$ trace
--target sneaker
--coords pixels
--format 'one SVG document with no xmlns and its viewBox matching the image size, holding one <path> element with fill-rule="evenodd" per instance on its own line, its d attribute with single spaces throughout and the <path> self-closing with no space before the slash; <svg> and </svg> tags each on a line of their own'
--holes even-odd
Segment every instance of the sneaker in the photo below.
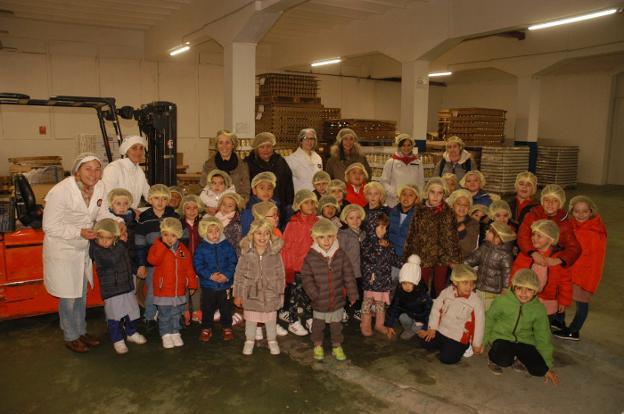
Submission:
<svg viewBox="0 0 624 414">
<path fill-rule="evenodd" d="M 264 336 L 263 335 L 262 327 L 258 326 L 256 329 L 255 339 L 256 341 L 260 341 L 263 340 Z"/>
<path fill-rule="evenodd" d="M 353 314 L 353 318 L 359 321 L 361 321 L 361 310 L 355 310 Z"/>
<path fill-rule="evenodd" d="M 243 352 L 242 350 L 243 355 L 252 355 L 253 353 L 254 345 L 254 341 L 245 341 L 244 343 Z"/>
<path fill-rule="evenodd" d="M 188 311 L 184 311 L 183 316 L 183 323 L 186 327 L 190 326 L 191 320 L 191 313 Z"/>
<path fill-rule="evenodd" d="M 277 336 L 286 336 L 288 335 L 288 331 L 279 324 L 276 324 L 276 330 Z"/>
<path fill-rule="evenodd" d="M 318 361 L 320 361 L 324 359 L 324 351 L 323 347 L 319 345 L 320 346 L 315 346 L 313 350 L 313 358 Z"/>
<path fill-rule="evenodd" d="M 202 319 L 202 311 L 194 311 L 193 313 L 192 311 L 191 320 L 194 322 L 201 323 Z"/>
<path fill-rule="evenodd" d="M 342 323 L 347 323 L 349 320 L 349 316 L 346 310 L 343 310 Z"/>
<path fill-rule="evenodd" d="M 288 325 L 288 331 L 298 336 L 305 336 L 309 333 L 308 332 L 302 325 L 300 321 L 297 321 Z"/>
<path fill-rule="evenodd" d="M 175 333 L 171 335 L 171 338 L 174 346 L 177 347 L 182 347 L 184 344 L 183 339 L 182 341 L 181 334 L 179 333 Z"/>
<path fill-rule="evenodd" d="M 503 371 L 502 367 L 490 361 L 488 363 L 488 367 L 493 374 L 498 376 L 501 375 L 502 375 Z"/>
<path fill-rule="evenodd" d="M 464 358 L 468 358 L 473 356 L 474 354 L 474 352 L 471 345 L 469 345 L 469 346 L 466 350 L 463 355 Z"/>
<path fill-rule="evenodd" d="M 221 318 L 220 311 L 218 310 L 214 313 L 213 320 L 215 322 L 221 321 L 220 320 L 220 316 Z"/>
<path fill-rule="evenodd" d="M 270 352 L 271 355 L 279 355 L 280 353 L 280 349 L 277 341 L 268 341 L 268 345 Z"/>
<path fill-rule="evenodd" d="M 128 352 L 128 348 L 124 340 L 121 340 L 114 343 L 113 342 L 113 346 L 117 354 L 124 354 Z"/>
<path fill-rule="evenodd" d="M 408 329 L 406 329 L 401 333 L 400 338 L 403 340 L 409 340 L 415 336 L 417 332 L 417 331 L 413 329 L 413 326 Z"/>
<path fill-rule="evenodd" d="M 134 334 L 127 337 L 127 341 L 133 343 L 141 345 L 141 344 L 145 344 L 147 341 L 145 337 L 141 334 L 137 332 L 134 333 Z"/>
<path fill-rule="evenodd" d="M 306 327 L 309 332 L 313 331 L 312 330 L 312 326 L 313 320 L 314 319 L 310 318 L 306 320 Z"/>
<path fill-rule="evenodd" d="M 553 332 L 553 336 L 554 336 L 561 339 L 573 341 L 579 341 L 580 337 L 578 332 L 571 332 L 567 329 L 564 329 Z"/>
<path fill-rule="evenodd" d="M 212 332 L 211 329 L 203 329 L 200 334 L 199 339 L 202 342 L 209 342 L 212 336 Z"/>
<path fill-rule="evenodd" d="M 233 330 L 230 328 L 226 328 L 224 329 L 223 330 L 223 340 L 226 341 L 230 341 L 234 339 L 234 337 Z"/>
<path fill-rule="evenodd" d="M 343 361 L 347 359 L 342 347 L 340 346 L 336 346 L 338 347 L 333 347 L 332 351 L 332 355 L 339 361 Z"/>
<path fill-rule="evenodd" d="M 174 348 L 175 344 L 174 346 L 172 335 L 170 334 L 166 334 L 162 336 L 162 344 L 163 348 L 168 349 Z"/>
<path fill-rule="evenodd" d="M 561 330 L 565 330 L 566 328 L 565 323 L 557 320 L 552 320 L 550 323 L 550 327 L 553 329 Z"/>
<path fill-rule="evenodd" d="M 289 323 L 290 323 L 290 313 L 287 311 L 279 311 L 278 314 L 278 318 L 284 322 Z"/>
<path fill-rule="evenodd" d="M 512 367 L 513 370 L 517 372 L 527 372 L 527 370 L 525 366 L 522 362 L 517 359 L 515 359 L 511 367 Z"/>
</svg>

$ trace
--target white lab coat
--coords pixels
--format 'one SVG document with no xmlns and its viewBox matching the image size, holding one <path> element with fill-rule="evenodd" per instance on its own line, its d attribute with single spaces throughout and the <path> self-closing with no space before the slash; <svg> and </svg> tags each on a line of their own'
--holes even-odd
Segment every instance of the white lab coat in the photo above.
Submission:
<svg viewBox="0 0 624 414">
<path fill-rule="evenodd" d="M 100 180 L 96 185 L 89 205 L 87 208 L 74 176 L 66 178 L 51 189 L 45 198 L 45 207 L 43 217 L 43 229 L 45 233 L 43 248 L 44 284 L 49 294 L 61 298 L 78 298 L 82 295 L 84 276 L 93 287 L 92 263 L 88 253 L 89 247 L 89 241 L 81 237 L 80 232 L 83 228 L 92 228 L 96 221 L 105 218 L 115 218 L 104 206 L 104 185 Z"/>
<path fill-rule="evenodd" d="M 286 157 L 285 158 L 292 172 L 294 192 L 296 192 L 302 189 L 314 190 L 312 180 L 315 173 L 323 169 L 322 160 L 319 154 L 312 150 L 312 155 L 310 156 L 299 146 L 296 151 Z"/>
<path fill-rule="evenodd" d="M 386 204 L 392 208 L 399 202 L 397 194 L 396 194 L 400 187 L 406 184 L 416 184 L 421 192 L 424 187 L 424 172 L 420 157 L 407 165 L 402 161 L 391 158 L 385 162 L 382 174 L 379 181 L 384 187 L 386 192 Z"/>
<path fill-rule="evenodd" d="M 105 167 L 103 172 L 102 181 L 105 186 L 105 195 L 115 188 L 123 188 L 127 190 L 132 194 L 133 198 L 132 208 L 137 208 L 140 202 L 142 195 L 147 202 L 150 185 L 149 187 L 144 171 L 140 166 L 135 164 L 128 158 L 123 158 L 112 162 Z M 106 196 L 104 202 L 107 204 Z"/>
</svg>

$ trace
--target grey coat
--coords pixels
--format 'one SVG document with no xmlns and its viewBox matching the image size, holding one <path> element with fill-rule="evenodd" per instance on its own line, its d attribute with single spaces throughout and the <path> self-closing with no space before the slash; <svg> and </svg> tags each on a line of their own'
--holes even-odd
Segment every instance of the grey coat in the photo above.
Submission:
<svg viewBox="0 0 624 414">
<path fill-rule="evenodd" d="M 233 288 L 233 296 L 241 299 L 244 310 L 260 312 L 274 312 L 283 306 L 285 283 L 285 273 L 280 251 L 283 246 L 283 241 L 277 238 L 271 241 L 268 250 L 260 256 L 247 237 L 241 243 L 241 252 L 235 272 Z"/>
<path fill-rule="evenodd" d="M 361 265 L 360 246 L 365 237 L 365 232 L 361 231 L 359 234 L 347 227 L 339 229 L 337 236 L 340 247 L 344 250 L 351 262 L 355 279 L 361 278 Z"/>
<path fill-rule="evenodd" d="M 468 256 L 464 262 L 472 267 L 479 266 L 477 273 L 478 277 L 476 288 L 479 290 L 492 293 L 501 293 L 503 289 L 509 286 L 510 275 L 513 262 L 513 257 L 511 253 L 505 245 L 496 246 L 486 240 L 479 248 Z"/>
</svg>

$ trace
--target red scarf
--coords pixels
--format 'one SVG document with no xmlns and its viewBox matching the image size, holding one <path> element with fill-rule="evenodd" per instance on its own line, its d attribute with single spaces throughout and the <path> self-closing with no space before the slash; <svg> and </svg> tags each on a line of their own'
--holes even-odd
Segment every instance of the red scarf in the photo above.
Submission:
<svg viewBox="0 0 624 414">
<path fill-rule="evenodd" d="M 434 215 L 441 213 L 444 209 L 444 202 L 441 202 L 439 205 L 435 206 L 429 206 L 427 202 L 426 205 L 430 210 L 431 210 Z"/>
<path fill-rule="evenodd" d="M 397 153 L 396 153 L 392 155 L 392 159 L 402 161 L 405 165 L 409 165 L 412 161 L 416 160 L 418 157 L 419 156 L 415 155 L 402 156 Z"/>
</svg>

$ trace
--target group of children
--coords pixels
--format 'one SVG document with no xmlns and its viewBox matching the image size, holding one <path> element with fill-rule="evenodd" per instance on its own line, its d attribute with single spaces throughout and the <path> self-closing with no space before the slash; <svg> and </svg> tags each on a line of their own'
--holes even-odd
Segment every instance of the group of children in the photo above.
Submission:
<svg viewBox="0 0 624 414">
<path fill-rule="evenodd" d="M 135 330 L 140 311 L 134 295 L 133 275 L 146 280 L 145 319 L 149 325 L 157 323 L 164 348 L 183 346 L 180 329 L 194 321 L 202 323 L 199 341 L 211 341 L 215 319 L 220 322 L 224 342 L 234 339 L 232 325 L 245 319 L 244 355 L 252 355 L 256 339 L 262 339 L 264 325 L 270 354 L 280 354 L 277 335 L 311 335 L 316 360 L 324 359 L 323 332 L 329 326 L 333 356 L 338 360 L 347 359 L 342 346 L 342 324 L 357 319 L 363 337 L 378 332 L 393 340 L 397 334 L 397 321 L 402 328 L 401 339 L 415 338 L 425 349 L 438 349 L 441 362 L 451 364 L 489 347 L 489 367 L 497 375 L 508 365 L 557 383 L 553 367 L 550 327 L 557 328 L 555 336 L 577 340 L 588 311 L 588 303 L 601 277 L 607 235 L 594 203 L 584 195 L 573 198 L 565 212 L 565 192 L 558 185 L 545 186 L 538 204 L 533 199 L 538 183 L 533 173 L 520 173 L 516 181 L 516 195 L 510 204 L 483 191 L 484 179 L 480 171 L 467 171 L 458 188 L 448 194 L 449 177 L 429 179 L 421 193 L 416 185 L 403 185 L 395 194 L 399 202 L 393 209 L 384 205 L 386 192 L 382 184 L 369 180 L 364 166 L 355 162 L 346 169 L 344 180 L 333 180 L 322 170 L 313 176 L 314 191 L 298 190 L 289 210 L 274 196 L 276 176 L 265 171 L 252 178 L 250 199 L 237 194 L 226 171 L 211 170 L 201 195 L 183 195 L 181 190 L 158 184 L 151 186 L 148 202 L 152 206 L 135 217 L 130 192 L 117 188 L 107 195 L 111 212 L 126 223 L 123 234 L 114 220 L 98 221 L 91 251 L 100 281 L 111 339 L 118 354 L 128 352 L 125 342 L 145 343 L 145 338 Z M 576 300 L 576 314 L 570 326 L 565 325 L 565 310 Z M 232 307 L 243 308 L 242 318 Z M 278 319 L 288 324 L 287 331 L 278 323 Z"/>
</svg>

